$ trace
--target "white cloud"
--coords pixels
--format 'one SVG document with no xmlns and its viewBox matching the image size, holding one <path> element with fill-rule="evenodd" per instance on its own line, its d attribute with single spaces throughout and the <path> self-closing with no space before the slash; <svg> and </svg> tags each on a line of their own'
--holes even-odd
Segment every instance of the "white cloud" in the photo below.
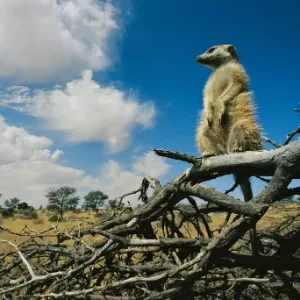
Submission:
<svg viewBox="0 0 300 300">
<path fill-rule="evenodd" d="M 22 128 L 17 127 L 13 126 L 8 126 L 5 122 L 4 118 L 0 114 L 0 145 L 1 143 L 0 152 L 0 166 L 4 164 L 20 161 L 27 158 L 36 156 L 52 144 L 51 140 L 45 137 L 40 137 L 30 134 Z M 52 155 L 49 152 L 48 155 Z"/>
<path fill-rule="evenodd" d="M 112 151 L 118 151 L 124 148 L 128 144 L 132 130 L 137 125 L 148 127 L 152 125 L 155 114 L 155 108 L 152 102 L 140 103 L 134 95 L 126 93 L 111 86 L 107 87 L 103 87 L 92 79 L 92 71 L 87 70 L 82 73 L 82 79 L 73 80 L 67 83 L 65 89 L 57 88 L 50 90 L 30 90 L 29 88 L 22 86 L 11 87 L 0 95 L 0 101 L 2 105 L 6 105 L 41 119 L 45 122 L 48 129 L 58 131 L 64 134 L 66 139 L 71 142 L 94 141 L 101 141 L 107 143 Z"/>
<path fill-rule="evenodd" d="M 84 173 L 83 171 L 59 165 L 57 162 L 63 153 L 61 150 L 50 151 L 48 148 L 52 145 L 52 141 L 45 137 L 32 135 L 22 128 L 8 125 L 0 114 L 0 141 L 1 145 L 0 150 L 0 191 L 3 195 L 3 199 L 16 196 L 37 206 L 40 202 L 43 202 L 44 194 L 49 185 L 58 185 L 62 183 L 69 183 L 82 177 Z"/>
<path fill-rule="evenodd" d="M 158 177 L 168 172 L 170 168 L 170 165 L 165 162 L 165 160 L 158 156 L 153 152 L 147 152 L 141 157 L 136 157 L 133 165 L 133 169 L 134 171 L 143 175 L 146 176 Z"/>
<path fill-rule="evenodd" d="M 139 188 L 142 182 L 143 177 L 148 175 L 160 179 L 164 177 L 170 170 L 171 166 L 165 162 L 165 158 L 160 157 L 156 156 L 153 152 L 147 152 L 141 156 L 135 157 L 134 162 L 130 170 L 125 169 L 117 162 L 113 160 L 108 161 L 102 168 L 100 173 L 99 182 L 96 183 L 112 198 L 115 198 L 121 196 L 126 193 L 130 192 Z M 138 195 L 133 195 L 126 198 L 125 197 L 125 201 L 130 201 L 133 205 L 137 204 Z"/>
<path fill-rule="evenodd" d="M 107 145 L 110 151 L 116 152 L 125 148 L 130 141 L 133 129 L 138 126 L 146 128 L 152 126 L 156 113 L 155 106 L 151 101 L 141 102 L 136 95 L 120 90 L 113 86 L 103 86 L 91 79 L 94 71 L 104 70 L 111 64 L 114 34 L 120 29 L 117 18 L 117 11 L 110 0 L 2 0 L 0 4 L 0 78 L 14 81 L 17 85 L 0 92 L 0 104 L 17 110 L 38 118 L 45 124 L 47 129 L 59 132 L 68 142 L 101 141 Z M 17 197 L 35 206 L 46 204 L 45 193 L 48 188 L 69 185 L 78 188 L 81 194 L 92 189 L 101 189 L 111 197 L 117 197 L 138 187 L 144 175 L 150 175 L 156 177 L 164 176 L 169 170 L 169 165 L 161 158 L 149 153 L 134 157 L 132 166 L 129 170 L 121 166 L 117 161 L 111 160 L 102 166 L 97 177 L 88 176 L 85 171 L 65 166 L 60 159 L 64 152 L 58 149 L 51 150 L 52 142 L 48 137 L 34 135 L 22 128 L 8 125 L 0 114 L 0 191 L 3 195 L 2 200 L 12 197 Z M 45 83 L 46 81 L 57 85 L 52 89 L 32 89 L 23 85 L 31 83 Z M 82 78 L 72 80 L 82 72 Z M 60 86 L 67 81 L 66 86 Z"/>
<path fill-rule="evenodd" d="M 103 165 L 97 177 L 90 176 L 82 170 L 62 165 L 59 160 L 63 152 L 59 149 L 52 151 L 49 148 L 53 142 L 47 138 L 33 135 L 22 128 L 11 126 L 6 123 L 2 116 L 0 116 L 0 133 L 1 151 L 0 155 L 1 159 L 0 164 L 0 192 L 3 194 L 1 204 L 6 199 L 12 197 L 17 197 L 37 207 L 40 205 L 46 205 L 46 199 L 44 195 L 49 188 L 67 185 L 75 187 L 81 195 L 93 189 L 99 189 L 106 193 L 112 198 L 120 196 L 139 187 L 144 175 L 160 177 L 165 175 L 169 170 L 169 165 L 166 164 L 164 159 L 159 157 L 154 158 L 152 153 L 147 153 L 139 157 L 135 157 L 133 167 L 129 170 L 122 168 L 118 162 L 112 160 Z M 137 196 L 129 198 L 133 203 L 136 203 Z"/>
<path fill-rule="evenodd" d="M 20 82 L 43 82 L 51 80 L 61 80 L 71 78 L 80 71 L 89 68 L 100 71 L 110 65 L 110 59 L 107 55 L 110 49 L 110 42 L 113 34 L 119 27 L 116 18 L 116 9 L 110 1 L 84 0 L 25 0 L 1 0 L 0 5 L 0 76 L 15 79 Z"/>
</svg>

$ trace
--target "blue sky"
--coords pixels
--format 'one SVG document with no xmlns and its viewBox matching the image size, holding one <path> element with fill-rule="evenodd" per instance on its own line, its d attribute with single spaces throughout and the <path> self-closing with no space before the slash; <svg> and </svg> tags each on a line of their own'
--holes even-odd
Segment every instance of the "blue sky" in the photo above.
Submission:
<svg viewBox="0 0 300 300">
<path fill-rule="evenodd" d="M 183 6 L 182 1 L 152 1 L 132 1 L 134 15 L 131 22 L 127 27 L 121 46 L 121 56 L 119 64 L 115 67 L 110 79 L 122 81 L 126 88 L 136 88 L 146 98 L 154 99 L 159 111 L 157 130 L 148 133 L 146 139 L 159 146 L 195 153 L 193 134 L 198 111 L 202 106 L 201 92 L 210 70 L 195 63 L 195 57 L 212 45 L 222 43 L 233 43 L 237 47 L 241 60 L 248 72 L 258 108 L 257 114 L 266 134 L 280 141 L 284 139 L 286 132 L 299 125 L 299 116 L 292 112 L 292 108 L 297 107 L 299 100 L 299 67 L 297 37 L 300 36 L 299 1 L 288 1 L 283 5 L 282 1 L 254 1 L 250 2 L 234 1 L 187 1 Z M 275 121 L 285 117 L 284 122 Z M 177 139 L 172 138 L 175 131 Z M 173 105 L 167 108 L 169 102 Z"/>
<path fill-rule="evenodd" d="M 85 52 L 70 54 L 73 59 L 70 64 L 63 65 L 69 56 L 53 47 L 52 53 L 58 56 L 56 60 L 44 69 L 43 63 L 50 57 L 43 57 L 43 51 L 37 45 L 48 40 L 46 31 L 35 37 L 35 31 L 30 31 L 34 41 L 28 46 L 28 40 L 7 41 L 7 49 L 13 52 L 17 45 L 24 48 L 29 60 L 22 67 L 17 66 L 18 60 L 4 57 L 1 61 L 14 71 L 0 74 L 0 86 L 3 94 L 2 99 L 7 99 L 6 88 L 13 86 L 24 86 L 33 91 L 39 88 L 50 92 L 58 83 L 64 89 L 67 82 L 81 78 L 81 72 L 87 69 L 92 70 L 93 81 L 103 87 L 111 87 L 125 93 L 125 103 L 129 98 L 140 104 L 150 104 L 145 108 L 141 107 L 135 118 L 142 113 L 147 114 L 153 106 L 156 112 L 149 116 L 151 122 L 133 122 L 128 131 L 131 139 L 117 151 L 113 152 L 107 149 L 108 137 L 97 137 L 97 132 L 90 135 L 94 138 L 83 140 L 82 136 L 89 135 L 87 131 L 81 132 L 77 129 L 67 134 L 82 134 L 71 141 L 58 126 L 76 122 L 80 116 L 76 116 L 66 124 L 57 122 L 56 128 L 54 116 L 61 108 L 53 110 L 50 120 L 46 111 L 53 106 L 45 106 L 41 113 L 33 101 L 50 101 L 48 95 L 44 94 L 40 97 L 31 98 L 29 108 L 23 98 L 21 111 L 14 108 L 15 100 L 6 107 L 0 107 L 0 112 L 8 126 L 21 127 L 31 135 L 42 136 L 51 140 L 52 144 L 38 148 L 54 151 L 58 149 L 64 151 L 59 161 L 55 161 L 56 166 L 67 167 L 85 173 L 72 181 L 66 179 L 66 184 L 77 185 L 80 180 L 79 188 L 83 191 L 96 187 L 103 177 L 103 167 L 108 161 L 116 163 L 124 172 L 134 173 L 135 185 L 142 173 L 132 169 L 135 158 L 155 168 L 151 160 L 147 163 L 144 155 L 153 148 L 162 148 L 180 151 L 195 155 L 199 154 L 195 146 L 195 132 L 199 112 L 202 108 L 202 89 L 211 70 L 195 62 L 195 57 L 212 45 L 224 43 L 234 44 L 250 78 L 251 88 L 254 92 L 258 119 L 263 128 L 264 134 L 279 142 L 283 142 L 287 133 L 299 125 L 299 116 L 291 110 L 299 106 L 299 71 L 300 65 L 298 54 L 300 30 L 299 1 L 218 1 L 141 0 L 110 1 L 119 10 L 112 17 L 102 2 L 91 1 L 89 5 L 103 9 L 104 13 L 92 16 L 98 20 L 99 28 L 89 30 L 85 39 L 85 27 L 74 17 L 71 22 L 63 15 L 48 16 L 37 1 L 33 1 L 37 7 L 32 7 L 43 21 L 46 18 L 64 23 L 72 36 L 90 50 L 91 44 L 99 42 L 99 49 L 103 50 L 106 58 L 101 60 L 90 54 L 90 60 L 82 58 Z M 165 166 L 159 174 L 163 182 L 171 179 L 186 168 L 186 164 L 165 160 L 154 162 Z M 45 184 L 41 181 L 25 194 L 28 199 L 33 192 L 35 200 L 46 188 L 60 184 L 51 180 Z M 119 120 L 120 113 L 103 112 L 105 106 L 101 106 L 99 118 L 117 118 L 96 126 L 109 126 Z M 88 20 L 91 13 L 77 0 L 72 1 Z M 62 65 L 62 73 L 54 69 L 47 79 L 41 80 L 45 71 L 51 69 L 55 64 Z M 10 10 L 12 18 L 25 22 L 22 15 L 17 15 L 12 4 L 5 9 Z M 115 30 L 101 19 L 108 15 L 119 27 Z M 34 63 L 35 57 L 39 60 L 40 69 L 27 66 Z M 220 189 L 226 188 L 227 181 L 217 181 Z M 10 196 L 17 191 L 6 188 L 4 195 Z M 85 123 L 94 122 L 87 113 Z M 30 155 L 16 160 L 31 160 Z M 70 24 L 78 27 L 82 32 L 75 31 Z M 0 27 L 7 28 L 3 20 Z M 11 33 L 20 34 L 17 29 Z M 57 170 L 50 174 L 55 177 Z M 68 54 L 69 43 L 65 47 Z M 122 190 L 126 189 L 126 179 Z M 28 30 L 32 30 L 32 26 L 28 26 Z M 114 190 L 115 186 L 106 192 Z M 262 186 L 256 185 L 257 190 Z M 102 31 L 101 26 L 107 28 Z M 31 97 L 32 93 L 25 95 Z"/>
</svg>

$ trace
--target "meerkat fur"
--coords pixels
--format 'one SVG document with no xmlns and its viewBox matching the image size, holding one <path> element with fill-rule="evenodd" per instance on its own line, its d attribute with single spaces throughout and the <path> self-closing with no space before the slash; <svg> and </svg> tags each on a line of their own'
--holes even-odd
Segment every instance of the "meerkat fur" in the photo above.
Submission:
<svg viewBox="0 0 300 300">
<path fill-rule="evenodd" d="M 262 150 L 262 143 L 261 139 L 260 128 L 256 120 L 254 104 L 252 98 L 252 93 L 249 89 L 249 80 L 246 72 L 244 68 L 240 63 L 238 55 L 235 46 L 230 44 L 224 44 L 211 47 L 204 53 L 196 57 L 196 61 L 212 69 L 212 71 L 205 85 L 203 92 L 203 109 L 201 113 L 200 120 L 197 130 L 196 137 L 197 146 L 202 153 L 203 157 L 218 155 L 235 152 L 253 151 Z M 235 174 L 235 177 L 241 188 L 245 201 L 250 201 L 253 197 L 251 185 L 248 177 Z M 255 226 L 250 231 L 250 235 L 253 253 L 257 253 L 256 237 Z"/>
</svg>

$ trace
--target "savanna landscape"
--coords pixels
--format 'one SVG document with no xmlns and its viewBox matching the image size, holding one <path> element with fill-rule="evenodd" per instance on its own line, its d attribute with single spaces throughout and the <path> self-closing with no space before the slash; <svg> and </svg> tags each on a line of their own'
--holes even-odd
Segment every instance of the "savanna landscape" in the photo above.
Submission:
<svg viewBox="0 0 300 300">
<path fill-rule="evenodd" d="M 93 211 L 84 211 L 80 210 L 73 212 L 67 212 L 64 216 L 64 220 L 60 222 L 58 221 L 54 222 L 48 221 L 54 214 L 45 209 L 37 210 L 36 209 L 37 217 L 33 219 L 23 219 L 21 214 L 13 217 L 5 218 L 1 217 L 0 238 L 14 241 L 18 244 L 23 242 L 31 235 L 48 230 L 51 228 L 55 228 L 55 232 L 69 231 L 73 229 L 85 228 L 89 224 L 94 224 L 103 221 L 112 213 L 112 209 L 104 209 L 99 211 L 98 214 Z M 274 204 L 257 224 L 259 231 L 268 228 L 275 228 L 280 225 L 287 228 L 293 226 L 296 228 L 300 226 L 300 205 L 297 201 L 287 202 L 278 203 Z M 226 217 L 226 213 L 213 213 L 209 214 L 211 223 L 209 224 L 212 230 L 216 230 L 223 224 Z M 194 238 L 199 235 L 193 226 L 189 226 L 184 234 L 189 237 Z M 2 244 L 0 248 L 2 255 L 12 249 L 11 246 L 4 244 Z M 90 243 L 95 240 L 90 236 L 86 241 Z M 161 230 L 157 230 L 157 237 L 162 236 Z M 199 223 L 204 232 L 204 226 L 199 222 Z M 233 220 L 234 215 L 232 215 L 229 222 Z M 17 235 L 13 233 L 23 234 L 24 236 Z M 153 228 L 155 229 L 155 224 L 154 223 Z"/>
<path fill-rule="evenodd" d="M 300 299 L 300 181 L 299 70 L 300 0 L 273 1 L 82 0 L 0 0 L 0 300 L 293 300 Z"/>
</svg>

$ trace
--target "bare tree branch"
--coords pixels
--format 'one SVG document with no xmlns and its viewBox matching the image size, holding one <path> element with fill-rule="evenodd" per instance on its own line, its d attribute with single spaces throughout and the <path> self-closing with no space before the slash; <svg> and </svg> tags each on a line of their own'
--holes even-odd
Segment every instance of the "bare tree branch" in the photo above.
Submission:
<svg viewBox="0 0 300 300">
<path fill-rule="evenodd" d="M 163 186 L 157 179 L 148 176 L 144 178 L 139 188 L 118 198 L 119 203 L 129 196 L 136 195 L 137 200 L 141 203 L 140 207 L 120 211 L 121 205 L 112 214 L 100 222 L 82 222 L 81 225 L 61 232 L 58 226 L 40 232 L 27 225 L 21 233 L 2 226 L 0 230 L 10 236 L 22 239 L 19 244 L 3 238 L 0 242 L 10 245 L 13 249 L 0 254 L 0 294 L 9 299 L 50 298 L 59 299 L 107 299 L 111 300 L 156 299 L 233 299 L 270 299 L 271 295 L 282 293 L 291 299 L 297 299 L 300 289 L 297 278 L 300 278 L 300 214 L 294 206 L 299 202 L 279 201 L 291 196 L 299 195 L 299 187 L 289 187 L 292 180 L 300 178 L 300 140 L 290 141 L 297 134 L 294 130 L 288 137 L 284 145 L 274 150 L 239 153 L 234 153 L 206 158 L 192 156 L 174 151 L 154 149 L 158 155 L 187 162 L 192 164 L 187 170 Z M 237 182 L 224 193 L 208 186 L 205 181 L 218 178 L 224 175 L 240 173 L 260 178 L 270 176 L 270 180 L 263 179 L 266 186 L 248 203 L 227 195 L 237 187 Z M 248 230 L 263 218 L 270 218 L 274 213 L 275 208 L 281 213 L 263 230 L 259 227 L 257 237 L 262 245 L 262 253 L 254 257 L 249 247 Z M 233 214 L 237 215 L 233 222 L 220 227 L 214 225 L 214 221 L 220 214 L 227 213 L 226 221 Z M 210 204 L 209 206 L 199 205 L 197 198 Z M 150 187 L 153 191 L 151 195 L 147 194 Z"/>
</svg>

